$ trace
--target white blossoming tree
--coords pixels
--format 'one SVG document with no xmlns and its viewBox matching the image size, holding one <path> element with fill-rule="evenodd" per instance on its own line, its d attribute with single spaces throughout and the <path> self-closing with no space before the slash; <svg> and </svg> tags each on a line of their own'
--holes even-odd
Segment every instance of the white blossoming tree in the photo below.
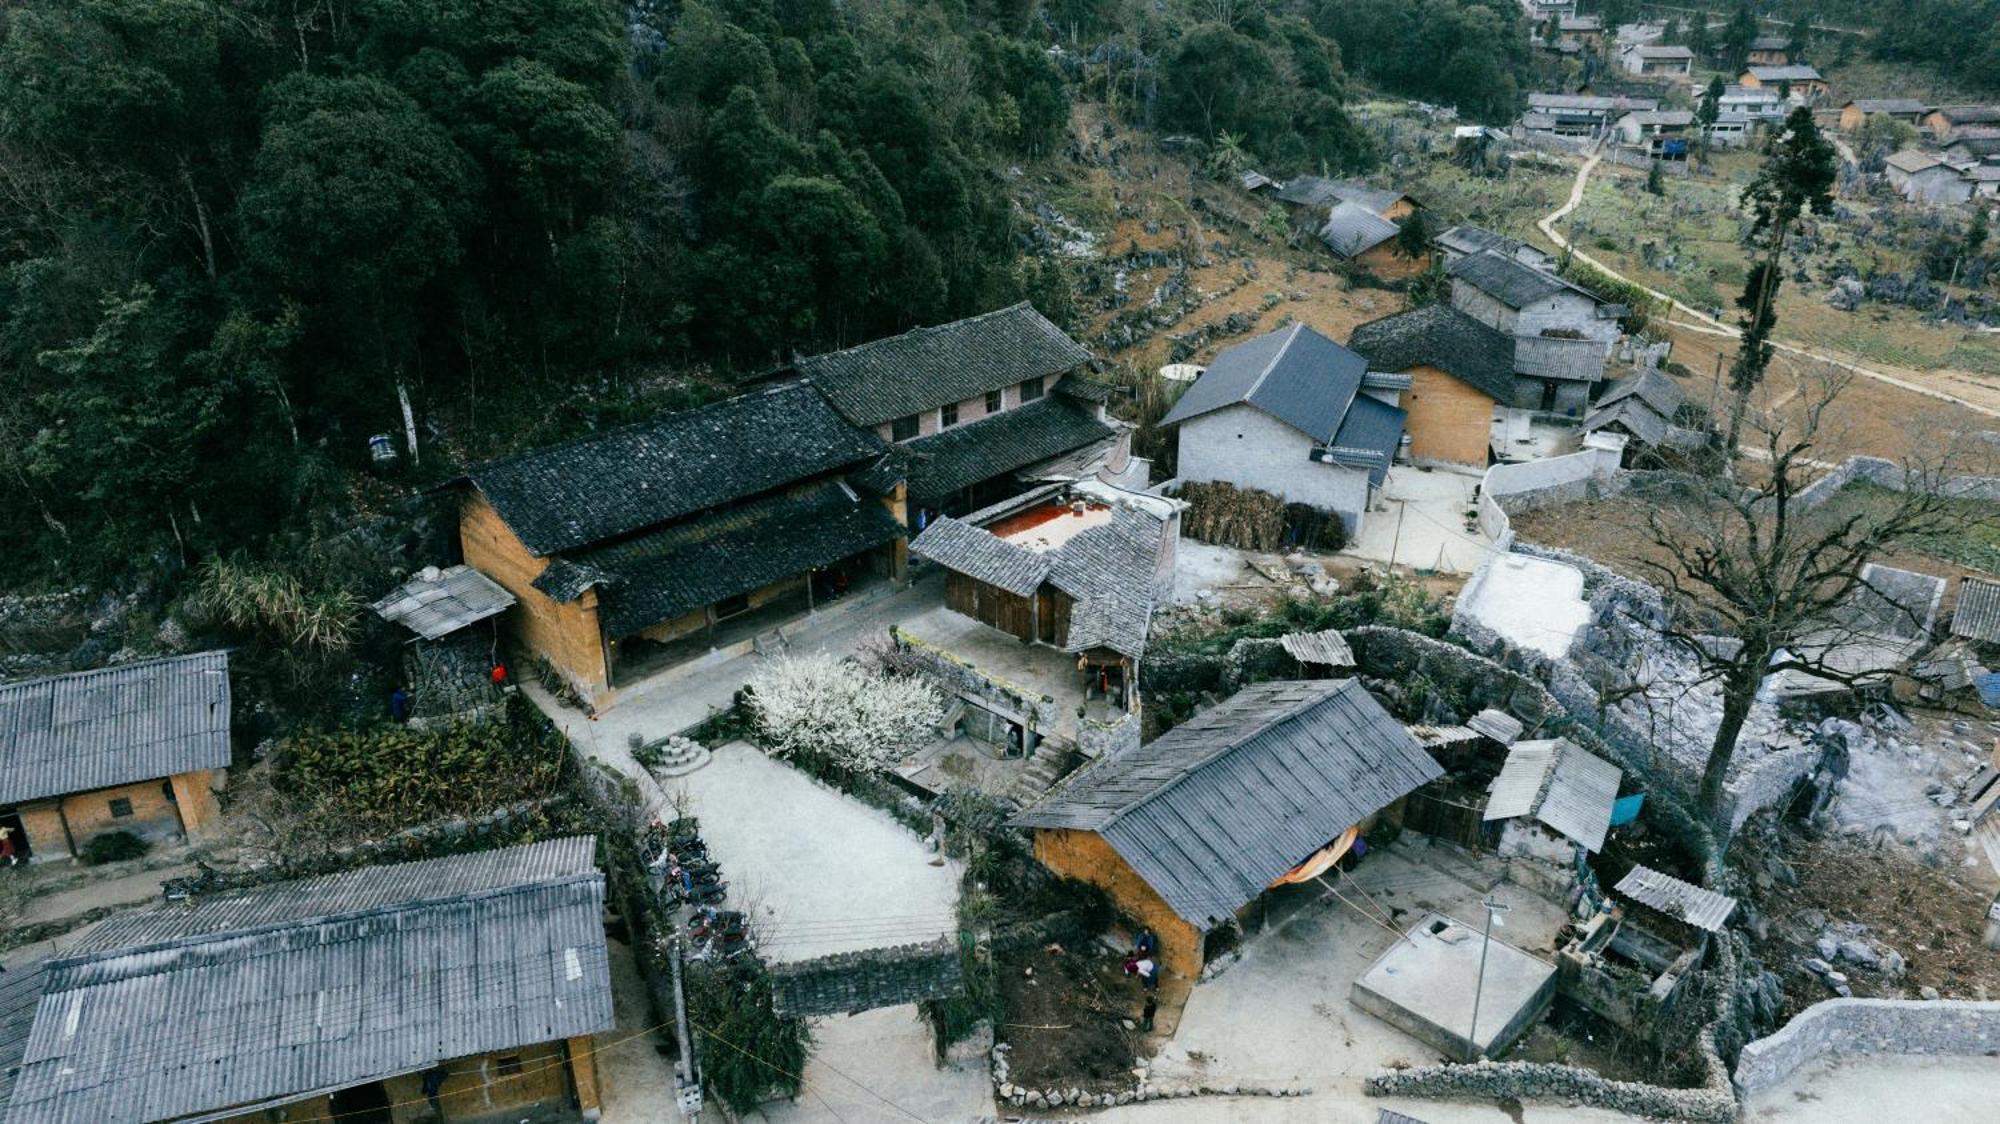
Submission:
<svg viewBox="0 0 2000 1124">
<path fill-rule="evenodd" d="M 752 680 L 746 702 L 753 723 L 772 754 L 780 758 L 806 758 L 855 774 L 876 774 L 933 737 L 945 708 L 939 692 L 921 677 L 887 675 L 847 660 L 818 655 L 799 658 L 785 657 L 761 669 Z"/>
</svg>

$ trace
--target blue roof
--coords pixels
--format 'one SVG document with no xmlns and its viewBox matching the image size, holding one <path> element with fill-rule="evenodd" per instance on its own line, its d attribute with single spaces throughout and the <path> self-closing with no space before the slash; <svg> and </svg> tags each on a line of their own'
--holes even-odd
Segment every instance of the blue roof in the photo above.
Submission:
<svg viewBox="0 0 2000 1124">
<path fill-rule="evenodd" d="M 1368 396 L 1362 396 L 1355 399 L 1331 444 L 1331 453 L 1341 462 L 1371 469 L 1371 483 L 1378 487 L 1383 486 L 1387 470 L 1403 435 L 1407 412 Z"/>
<path fill-rule="evenodd" d="M 1364 358 L 1300 322 L 1287 327 L 1222 350 L 1159 424 L 1172 425 L 1230 406 L 1247 403 L 1320 442 L 1328 442 L 1342 427 L 1368 367 Z"/>
</svg>

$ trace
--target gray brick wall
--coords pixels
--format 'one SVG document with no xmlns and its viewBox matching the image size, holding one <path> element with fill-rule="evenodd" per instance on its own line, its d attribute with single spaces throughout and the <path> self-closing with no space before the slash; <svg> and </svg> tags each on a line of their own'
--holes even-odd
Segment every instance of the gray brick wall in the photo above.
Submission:
<svg viewBox="0 0 2000 1124">
<path fill-rule="evenodd" d="M 1369 484 L 1367 470 L 1314 462 L 1308 458 L 1314 442 L 1304 434 L 1251 407 L 1237 405 L 1203 415 L 1182 424 L 1179 431 L 1179 480 L 1198 482 L 1222 481 L 1263 490 L 1292 501 L 1339 513 L 1351 533 L 1356 529 L 1368 502 Z"/>
<path fill-rule="evenodd" d="M 1800 1067 L 1821 1058 L 1867 1055 L 1980 1056 L 2000 1050 L 2000 1002 L 1898 1000 L 1847 998 L 1826 1000 L 1807 1008 L 1774 1035 L 1746 1044 L 1739 1057 L 1734 1076 L 1735 1086 L 1746 1097 L 1782 1083 Z"/>
</svg>

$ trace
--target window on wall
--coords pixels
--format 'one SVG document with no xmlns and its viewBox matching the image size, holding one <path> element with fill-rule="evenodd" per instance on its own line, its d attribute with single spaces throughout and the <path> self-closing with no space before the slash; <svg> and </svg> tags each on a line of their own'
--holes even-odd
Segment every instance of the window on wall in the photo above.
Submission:
<svg viewBox="0 0 2000 1124">
<path fill-rule="evenodd" d="M 109 808 L 111 816 L 115 818 L 124 818 L 131 817 L 134 813 L 132 802 L 127 798 L 114 798 L 109 801 Z"/>
<path fill-rule="evenodd" d="M 518 1076 L 522 1073 L 524 1068 L 522 1058 L 517 1055 L 499 1057 L 496 1062 L 497 1075 L 503 1078 Z"/>
<path fill-rule="evenodd" d="M 949 428 L 959 423 L 959 407 L 957 403 L 952 403 L 941 407 L 940 412 L 940 428 Z"/>
<path fill-rule="evenodd" d="M 724 619 L 741 615 L 748 612 L 751 608 L 748 595 L 744 594 L 727 598 L 716 603 L 714 609 L 717 619 Z"/>
<path fill-rule="evenodd" d="M 988 391 L 985 397 L 985 409 L 988 414 L 1004 411 L 1004 390 L 1000 389 Z"/>
<path fill-rule="evenodd" d="M 1038 378 L 1024 381 L 1021 385 L 1020 397 L 1023 402 L 1036 401 L 1044 395 L 1044 378 Z"/>
<path fill-rule="evenodd" d="M 917 436 L 919 431 L 919 420 L 916 414 L 896 419 L 891 423 L 892 439 L 899 442 L 911 439 Z"/>
</svg>

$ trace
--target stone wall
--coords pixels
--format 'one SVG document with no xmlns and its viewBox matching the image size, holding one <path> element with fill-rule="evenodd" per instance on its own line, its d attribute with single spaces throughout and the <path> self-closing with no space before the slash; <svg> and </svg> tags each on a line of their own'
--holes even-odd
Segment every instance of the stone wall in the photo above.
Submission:
<svg viewBox="0 0 2000 1124">
<path fill-rule="evenodd" d="M 1554 1101 L 1585 1105 L 1650 1118 L 1730 1124 L 1737 1119 L 1737 1102 L 1727 1090 L 1713 1088 L 1674 1089 L 1640 1083 L 1609 1080 L 1585 1069 L 1553 1064 L 1518 1062 L 1484 1062 L 1473 1065 L 1436 1065 L 1380 1074 L 1368 1078 L 1364 1087 L 1369 1095 L 1452 1099 Z"/>
<path fill-rule="evenodd" d="M 1797 493 L 1793 503 L 1801 510 L 1809 510 L 1826 502 L 1851 483 L 1867 483 L 1895 491 L 1905 491 L 1912 481 L 1911 474 L 1901 465 L 1879 457 L 1852 456 L 1836 468 Z M 1963 475 L 1944 478 L 1934 482 L 1939 493 L 1956 498 L 2000 500 L 2000 477 Z M 1931 483 L 1919 475 L 1918 482 Z"/>
<path fill-rule="evenodd" d="M 834 954 L 807 960 L 774 964 L 770 968 L 773 985 L 773 1010 L 783 1017 L 800 1017 L 855 1013 L 879 1008 L 961 996 L 966 991 L 956 939 L 946 935 L 931 942 Z"/>
<path fill-rule="evenodd" d="M 1054 698 L 984 674 L 971 664 L 892 625 L 891 640 L 938 682 L 948 693 L 961 696 L 1000 713 L 1027 718 L 1030 729 L 1045 735 L 1056 728 L 1059 712 Z"/>
<path fill-rule="evenodd" d="M 1858 1055 L 1984 1056 L 2000 1049 L 2000 1002 L 1899 1000 L 1840 998 L 1813 1004 L 1776 1033 L 1745 1045 L 1735 1071 L 1735 1086 L 1746 1097 L 1782 1083 L 1800 1067 L 1819 1059 Z"/>
<path fill-rule="evenodd" d="M 1080 721 L 1077 737 L 1077 749 L 1088 758 L 1094 759 L 1114 756 L 1140 746 L 1140 715 L 1128 712 L 1120 716 L 1116 721 L 1107 723 L 1087 718 Z"/>
</svg>

